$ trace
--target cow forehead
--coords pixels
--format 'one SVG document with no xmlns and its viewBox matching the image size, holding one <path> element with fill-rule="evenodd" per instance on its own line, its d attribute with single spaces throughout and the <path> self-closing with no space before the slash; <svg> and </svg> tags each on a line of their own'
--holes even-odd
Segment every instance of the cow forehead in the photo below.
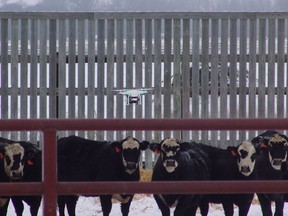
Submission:
<svg viewBox="0 0 288 216">
<path fill-rule="evenodd" d="M 24 148 L 18 143 L 13 143 L 15 144 L 10 144 L 5 147 L 5 153 L 8 155 L 14 155 L 22 153 L 24 153 Z"/>
<path fill-rule="evenodd" d="M 238 152 L 241 152 L 239 151 L 243 150 L 249 153 L 254 153 L 256 152 L 255 147 L 252 145 L 253 144 L 247 141 L 245 141 L 241 143 L 238 148 Z"/>
<path fill-rule="evenodd" d="M 162 144 L 162 146 L 171 147 L 180 147 L 180 145 L 178 144 L 176 139 L 174 138 L 168 138 L 164 140 Z"/>
<path fill-rule="evenodd" d="M 129 138 L 122 143 L 122 148 L 125 149 L 132 149 L 136 148 L 139 149 L 140 147 L 140 143 L 136 140 L 132 138 Z"/>
<path fill-rule="evenodd" d="M 283 144 L 288 145 L 287 140 L 285 138 L 278 134 L 275 134 L 269 141 L 269 143 L 270 145 L 280 143 L 285 143 Z"/>
</svg>

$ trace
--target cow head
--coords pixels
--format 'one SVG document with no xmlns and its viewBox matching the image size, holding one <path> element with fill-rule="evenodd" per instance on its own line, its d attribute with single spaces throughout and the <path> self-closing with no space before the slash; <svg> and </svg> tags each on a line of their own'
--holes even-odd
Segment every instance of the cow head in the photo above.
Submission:
<svg viewBox="0 0 288 216">
<path fill-rule="evenodd" d="M 14 143 L 10 144 L 1 144 L 0 149 L 0 160 L 3 160 L 4 169 L 6 174 L 10 181 L 20 181 L 23 176 L 24 169 L 25 163 L 29 164 L 29 160 L 28 159 L 32 157 L 34 151 L 29 149 L 25 149 L 18 143 Z"/>
<path fill-rule="evenodd" d="M 255 166 L 256 152 L 256 150 L 254 146 L 250 142 L 246 141 L 244 141 L 236 147 L 228 147 L 228 150 L 230 150 L 233 156 L 236 157 L 237 157 L 237 163 L 239 171 L 239 172 L 245 176 L 249 176 L 253 171 Z"/>
<path fill-rule="evenodd" d="M 148 147 L 149 143 L 146 141 L 141 142 L 141 143 L 136 139 L 132 137 L 127 137 L 127 138 L 123 140 L 120 142 L 114 142 L 112 143 L 112 147 L 114 148 L 116 153 L 121 154 L 122 154 L 122 160 L 125 171 L 129 174 L 132 174 L 138 169 L 141 150 L 146 150 Z"/>
<path fill-rule="evenodd" d="M 262 153 L 267 154 L 268 154 L 269 160 L 272 167 L 276 170 L 281 170 L 281 166 L 282 162 L 286 161 L 287 157 L 288 143 L 288 138 L 284 135 L 275 132 L 275 133 L 270 136 L 261 136 L 261 134 L 258 138 L 257 148 L 260 148 Z"/>
<path fill-rule="evenodd" d="M 170 173 L 174 172 L 176 168 L 177 168 L 179 164 L 178 163 L 181 147 L 181 144 L 177 139 L 173 138 L 167 138 L 158 143 L 154 143 L 150 144 L 150 149 L 156 153 L 160 154 L 160 155 L 162 159 L 163 165 L 167 172 Z"/>
</svg>

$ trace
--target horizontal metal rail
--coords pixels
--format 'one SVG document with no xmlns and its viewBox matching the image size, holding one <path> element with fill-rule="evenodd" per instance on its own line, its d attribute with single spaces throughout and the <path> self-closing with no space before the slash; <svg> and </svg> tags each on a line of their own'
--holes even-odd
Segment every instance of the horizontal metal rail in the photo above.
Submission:
<svg viewBox="0 0 288 216">
<path fill-rule="evenodd" d="M 44 216 L 56 216 L 56 210 L 57 194 L 81 194 L 86 195 L 120 193 L 167 193 L 171 194 L 204 193 L 212 194 L 215 193 L 247 193 L 252 192 L 283 193 L 288 193 L 288 181 L 275 180 L 271 181 L 207 181 L 151 182 L 84 182 L 76 182 L 57 182 L 57 159 L 57 150 L 56 145 L 57 131 L 66 130 L 256 130 L 265 130 L 269 129 L 284 130 L 288 128 L 288 119 L 92 119 L 23 119 L 19 120 L 0 120 L 0 131 L 42 131 L 44 134 L 43 159 L 43 183 L 1 183 L 0 194 L 5 195 L 18 195 L 23 194 L 28 195 L 43 194 L 43 212 Z"/>
</svg>

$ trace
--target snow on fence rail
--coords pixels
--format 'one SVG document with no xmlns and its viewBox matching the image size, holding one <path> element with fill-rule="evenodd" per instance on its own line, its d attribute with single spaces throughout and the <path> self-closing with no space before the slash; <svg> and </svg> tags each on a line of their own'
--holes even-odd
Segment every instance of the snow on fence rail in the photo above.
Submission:
<svg viewBox="0 0 288 216">
<path fill-rule="evenodd" d="M 0 192 L 1 195 L 14 195 L 43 194 L 43 215 L 48 216 L 55 216 L 57 209 L 57 194 L 80 194 L 85 195 L 115 193 L 173 193 L 177 194 L 182 193 L 186 194 L 189 193 L 233 193 L 237 192 L 242 193 L 253 192 L 282 193 L 288 193 L 288 181 L 227 181 L 211 181 L 159 182 L 137 182 L 133 183 L 129 182 L 80 182 L 74 183 L 57 181 L 57 150 L 56 146 L 57 132 L 63 130 L 152 130 L 156 129 L 163 130 L 240 130 L 244 129 L 251 130 L 263 130 L 270 129 L 283 130 L 288 128 L 288 119 L 96 119 L 92 120 L 86 119 L 38 119 L 36 120 L 0 120 L 0 131 L 41 131 L 43 134 L 43 175 L 41 183 L 1 183 Z"/>
</svg>

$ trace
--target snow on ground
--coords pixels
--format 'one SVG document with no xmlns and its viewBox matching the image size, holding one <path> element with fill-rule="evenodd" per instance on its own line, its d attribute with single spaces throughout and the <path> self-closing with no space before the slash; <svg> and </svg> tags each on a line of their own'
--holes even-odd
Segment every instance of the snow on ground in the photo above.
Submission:
<svg viewBox="0 0 288 216">
<path fill-rule="evenodd" d="M 145 216 L 161 216 L 161 214 L 156 203 L 151 195 L 143 195 L 139 194 L 141 195 L 136 195 L 131 205 L 130 210 L 130 215 Z M 76 215 L 83 216 L 101 216 L 102 214 L 99 198 L 89 197 L 80 197 L 77 204 L 76 211 Z M 224 214 L 222 206 L 217 204 L 212 204 L 211 203 L 208 216 L 223 216 Z M 248 216 L 257 216 L 261 215 L 261 209 L 259 204 L 252 204 Z M 113 205 L 112 210 L 110 216 L 117 216 L 121 215 L 120 210 L 120 204 L 116 201 Z M 7 216 L 15 216 L 14 209 L 10 201 L 10 203 Z M 25 204 L 24 216 L 30 216 L 29 211 L 29 207 Z M 284 216 L 288 216 L 288 203 L 286 203 L 284 210 Z M 235 207 L 235 216 L 238 216 L 237 207 Z M 40 209 L 38 215 L 38 216 L 42 216 L 42 209 Z M 197 216 L 201 216 L 201 214 L 197 212 Z M 274 204 L 273 209 L 274 211 Z"/>
</svg>

